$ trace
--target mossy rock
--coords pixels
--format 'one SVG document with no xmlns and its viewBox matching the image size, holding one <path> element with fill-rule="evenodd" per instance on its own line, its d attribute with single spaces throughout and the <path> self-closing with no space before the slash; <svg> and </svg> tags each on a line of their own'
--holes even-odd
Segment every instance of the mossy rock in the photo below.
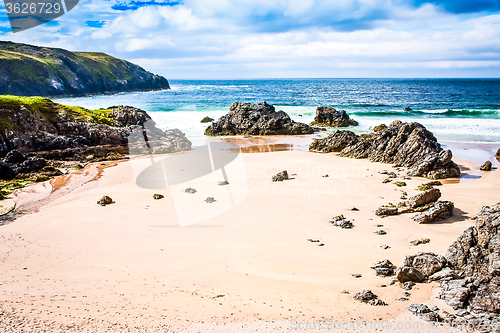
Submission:
<svg viewBox="0 0 500 333">
<path fill-rule="evenodd" d="M 207 116 L 205 117 L 201 120 L 201 123 L 206 123 L 213 122 L 214 120 L 214 119 Z"/>
<path fill-rule="evenodd" d="M 380 124 L 382 125 L 375 126 L 373 130 L 375 131 L 373 132 L 379 132 L 388 128 L 385 124 Z"/>
<path fill-rule="evenodd" d="M 403 187 L 407 186 L 406 182 L 399 181 L 394 183 L 397 187 Z"/>
</svg>

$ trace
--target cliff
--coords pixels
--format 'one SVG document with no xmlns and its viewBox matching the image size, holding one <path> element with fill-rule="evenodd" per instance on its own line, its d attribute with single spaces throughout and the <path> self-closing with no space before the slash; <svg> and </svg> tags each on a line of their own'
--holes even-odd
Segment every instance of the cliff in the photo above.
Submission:
<svg viewBox="0 0 500 333">
<path fill-rule="evenodd" d="M 81 52 L 72 52 L 62 49 L 42 47 L 8 42 L 0 42 L 0 94 L 6 94 L 22 96 L 82 96 L 92 94 L 104 94 L 131 91 L 144 91 L 166 89 L 170 88 L 167 79 L 149 72 L 139 66 L 124 60 L 118 59 L 103 53 Z"/>
</svg>

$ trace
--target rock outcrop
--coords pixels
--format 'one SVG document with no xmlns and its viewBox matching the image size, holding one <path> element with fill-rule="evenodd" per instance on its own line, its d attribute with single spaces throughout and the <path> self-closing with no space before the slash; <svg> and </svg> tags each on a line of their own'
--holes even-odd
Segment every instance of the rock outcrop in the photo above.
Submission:
<svg viewBox="0 0 500 333">
<path fill-rule="evenodd" d="M 257 104 L 235 102 L 230 107 L 229 113 L 223 116 L 217 121 L 211 124 L 205 131 L 205 135 L 214 136 L 252 135 L 295 135 L 310 134 L 314 133 L 314 129 L 305 124 L 295 122 L 283 111 L 275 111 L 274 107 L 264 102 Z"/>
<path fill-rule="evenodd" d="M 346 111 L 342 110 L 338 111 L 334 108 L 330 107 L 322 107 L 324 106 L 316 108 L 316 115 L 314 121 L 310 124 L 311 126 L 334 127 L 340 127 L 357 126 L 358 122 L 350 118 Z"/>
<path fill-rule="evenodd" d="M 409 168 L 408 175 L 437 179 L 460 176 L 460 169 L 452 160 L 452 154 L 450 150 L 443 150 L 432 133 L 419 123 L 404 123 L 395 120 L 388 128 L 375 133 L 357 135 L 348 131 L 338 131 L 325 138 L 315 140 L 310 146 L 310 151 L 321 152 L 340 152 L 340 156 L 361 159 L 368 159 L 375 162 L 389 163 Z"/>
<path fill-rule="evenodd" d="M 79 107 L 71 107 L 52 102 L 50 99 L 37 97 L 29 98 L 10 96 L 0 96 L 0 160 L 1 178 L 7 179 L 44 168 L 47 164 L 47 160 L 73 160 L 84 161 L 117 160 L 129 153 L 129 148 L 138 140 L 147 141 L 150 147 L 149 152 L 158 153 L 166 153 L 189 150 L 192 143 L 178 130 L 171 130 L 163 131 L 157 127 L 145 111 L 131 107 L 122 106 L 99 110 L 89 110 Z"/>
<path fill-rule="evenodd" d="M 405 258 L 402 265 L 397 274 L 400 282 L 409 281 L 421 282 L 421 277 L 408 277 L 407 271 L 411 270 L 432 281 L 441 281 L 441 288 L 440 297 L 458 312 L 450 317 L 450 321 L 460 318 L 476 322 L 477 319 L 498 321 L 500 317 L 500 203 L 495 205 L 483 207 L 477 216 L 475 225 L 465 230 L 443 255 L 439 256 L 432 253 L 419 253 Z"/>
<path fill-rule="evenodd" d="M 129 91 L 144 91 L 166 89 L 170 88 L 167 79 L 149 72 L 139 66 L 124 60 L 115 58 L 103 53 L 89 52 L 71 52 L 67 50 L 7 42 L 0 42 L 0 91 L 4 94 L 23 96 L 80 96 L 92 94 L 105 94 Z"/>
<path fill-rule="evenodd" d="M 492 169 L 492 165 L 491 161 L 486 161 L 482 166 L 481 164 L 480 170 L 483 171 L 491 171 Z"/>
</svg>

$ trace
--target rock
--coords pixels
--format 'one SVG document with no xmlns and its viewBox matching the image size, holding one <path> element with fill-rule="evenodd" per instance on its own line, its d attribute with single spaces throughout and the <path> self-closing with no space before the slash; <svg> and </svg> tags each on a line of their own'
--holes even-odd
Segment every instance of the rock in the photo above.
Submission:
<svg viewBox="0 0 500 333">
<path fill-rule="evenodd" d="M 412 108 L 409 107 L 405 107 L 404 111 L 413 111 Z"/>
<path fill-rule="evenodd" d="M 384 217 L 390 216 L 397 215 L 399 214 L 398 209 L 398 207 L 388 206 L 383 206 L 379 208 L 378 208 L 375 213 L 377 216 Z"/>
<path fill-rule="evenodd" d="M 390 183 L 393 181 L 389 178 L 387 178 L 383 180 L 382 183 L 385 184 Z"/>
<path fill-rule="evenodd" d="M 257 104 L 235 102 L 230 107 L 229 113 L 221 117 L 218 121 L 211 124 L 205 131 L 205 135 L 213 136 L 236 135 L 296 135 L 311 134 L 315 132 L 311 127 L 305 124 L 294 122 L 285 112 L 281 111 L 276 112 L 274 107 L 264 102 Z"/>
<path fill-rule="evenodd" d="M 197 192 L 197 190 L 193 188 L 189 188 L 191 187 L 185 189 L 185 193 L 192 194 L 198 193 Z"/>
<path fill-rule="evenodd" d="M 428 277 L 429 281 L 433 281 L 448 280 L 454 279 L 459 276 L 457 276 L 456 272 L 448 267 L 446 267 Z"/>
<path fill-rule="evenodd" d="M 447 261 L 443 256 L 439 256 L 433 253 L 429 252 L 418 252 L 417 254 L 411 255 L 406 256 L 403 261 L 402 267 L 409 267 L 417 269 L 426 278 L 445 267 Z M 411 280 L 418 283 L 420 281 Z"/>
<path fill-rule="evenodd" d="M 272 177 L 272 182 L 280 182 L 285 180 L 289 180 L 290 179 L 287 171 L 285 170 L 281 172 L 280 172 L 273 176 Z"/>
<path fill-rule="evenodd" d="M 311 151 L 323 153 L 338 152 L 351 145 L 356 143 L 358 140 L 357 135 L 350 131 L 338 131 L 322 139 L 318 139 L 313 141 L 308 149 Z"/>
<path fill-rule="evenodd" d="M 417 190 L 422 191 L 426 191 L 431 189 L 435 186 L 440 186 L 443 184 L 439 181 L 433 181 L 429 182 L 422 184 L 418 186 Z"/>
<path fill-rule="evenodd" d="M 353 298 L 361 302 L 366 303 L 373 306 L 385 306 L 388 304 L 386 303 L 380 299 L 379 299 L 377 295 L 373 294 L 371 290 L 362 290 L 354 295 Z"/>
<path fill-rule="evenodd" d="M 97 200 L 97 204 L 102 205 L 100 206 L 104 206 L 114 203 L 114 201 L 108 196 L 103 196 L 98 202 Z"/>
<path fill-rule="evenodd" d="M 219 181 L 218 184 L 218 186 L 224 186 L 229 185 L 229 182 L 227 181 Z"/>
<path fill-rule="evenodd" d="M 399 181 L 394 183 L 397 187 L 403 187 L 407 186 L 406 182 Z"/>
<path fill-rule="evenodd" d="M 313 126 L 339 127 L 357 126 L 358 124 L 357 122 L 349 118 L 348 114 L 344 110 L 338 111 L 331 107 L 318 107 L 316 111 L 316 116 L 314 120 L 310 125 Z"/>
<path fill-rule="evenodd" d="M 388 233 L 384 230 L 378 230 L 373 233 L 375 233 L 379 235 L 385 235 Z"/>
<path fill-rule="evenodd" d="M 437 322 L 442 321 L 442 319 L 437 312 L 438 309 L 433 310 L 431 309 L 426 305 L 413 303 L 407 308 L 410 312 L 426 321 L 433 322 Z"/>
<path fill-rule="evenodd" d="M 340 156 L 361 159 L 367 158 L 372 161 L 398 165 L 409 168 L 408 176 L 420 176 L 435 179 L 454 177 L 460 176 L 460 169 L 452 160 L 452 154 L 450 150 L 443 150 L 432 133 L 419 123 L 403 123 L 395 120 L 387 129 L 374 133 L 357 135 L 349 131 L 338 131 L 324 138 L 315 140 L 310 146 L 310 151 L 321 152 L 327 152 L 340 151 Z"/>
<path fill-rule="evenodd" d="M 154 194 L 153 197 L 154 200 L 160 200 L 164 198 L 165 197 L 161 194 Z"/>
<path fill-rule="evenodd" d="M 376 271 L 376 275 L 379 276 L 386 277 L 394 275 L 394 270 L 396 267 L 389 260 L 385 259 L 385 260 L 378 261 L 373 263 L 370 267 Z"/>
<path fill-rule="evenodd" d="M 354 207 L 349 210 L 353 211 L 359 211 L 359 209 L 355 207 Z"/>
<path fill-rule="evenodd" d="M 327 178 L 330 176 L 327 174 L 323 175 L 322 174 L 322 178 Z"/>
<path fill-rule="evenodd" d="M 402 288 L 405 290 L 412 290 L 412 289 L 416 284 L 415 282 L 411 281 L 407 281 L 403 283 L 402 284 Z"/>
<path fill-rule="evenodd" d="M 16 164 L 24 162 L 27 159 L 25 155 L 20 152 L 16 150 L 13 150 L 9 151 L 4 159 L 4 162 L 7 163 L 12 164 Z"/>
<path fill-rule="evenodd" d="M 440 201 L 435 204 L 427 211 L 420 215 L 413 217 L 413 220 L 421 224 L 425 224 L 435 222 L 435 221 L 445 219 L 453 215 L 454 206 L 453 202 L 449 201 Z"/>
<path fill-rule="evenodd" d="M 466 229 L 442 256 L 447 260 L 449 267 L 454 271 L 454 275 L 462 278 L 441 282 L 443 299 L 454 308 L 464 308 L 468 307 L 472 310 L 485 315 L 489 313 L 500 313 L 500 203 L 495 205 L 483 207 L 477 216 L 475 226 Z"/>
<path fill-rule="evenodd" d="M 439 189 L 432 188 L 432 189 L 426 191 L 422 193 L 417 194 L 416 196 L 412 197 L 408 200 L 407 205 L 408 207 L 415 208 L 432 202 L 436 202 L 441 196 L 441 193 Z"/>
<path fill-rule="evenodd" d="M 361 274 L 356 273 L 354 274 L 350 274 L 355 278 L 360 278 L 363 276 Z"/>
<path fill-rule="evenodd" d="M 380 124 L 382 125 L 375 126 L 373 129 L 374 132 L 379 132 L 387 129 L 388 127 L 384 124 Z"/>
<path fill-rule="evenodd" d="M 387 250 L 391 248 L 390 246 L 386 245 L 381 245 L 380 247 L 385 250 Z"/>
<path fill-rule="evenodd" d="M 214 120 L 214 119 L 207 116 L 205 117 L 201 120 L 201 123 L 206 123 L 213 122 Z"/>
<path fill-rule="evenodd" d="M 422 244 L 426 244 L 430 243 L 430 239 L 428 238 L 421 238 L 423 239 L 418 239 L 410 241 L 410 244 L 414 246 L 417 246 Z"/>
<path fill-rule="evenodd" d="M 13 169 L 11 165 L 4 162 L 0 160 L 0 178 L 5 179 L 11 179 L 15 177 L 16 173 Z"/>
<path fill-rule="evenodd" d="M 337 227 L 340 227 L 344 229 L 351 229 L 354 227 L 353 223 L 349 220 L 341 220 L 337 221 L 331 221 L 330 223 Z"/>
<path fill-rule="evenodd" d="M 500 161 L 500 149 L 496 152 L 495 156 L 498 161 Z"/>
<path fill-rule="evenodd" d="M 490 161 L 486 161 L 480 168 L 481 171 L 491 171 L 492 169 L 492 163 Z"/>
<path fill-rule="evenodd" d="M 210 204 L 216 202 L 216 200 L 212 197 L 208 197 L 205 199 L 205 203 L 206 202 Z"/>
<path fill-rule="evenodd" d="M 396 275 L 399 282 L 403 283 L 409 281 L 420 283 L 424 281 L 425 281 L 426 277 L 425 276 L 422 272 L 415 268 L 411 267 L 401 267 L 401 268 L 397 270 Z"/>
<path fill-rule="evenodd" d="M 169 153 L 187 150 L 191 149 L 191 143 L 180 130 L 163 131 L 157 128 L 148 114 L 144 111 L 133 107 L 119 106 L 97 111 L 89 110 L 83 108 L 66 106 L 56 103 L 47 98 L 33 97 L 27 102 L 20 97 L 12 96 L 0 96 L 0 111 L 2 118 L 0 125 L 0 156 L 5 156 L 10 167 L 16 175 L 22 173 L 35 172 L 44 167 L 42 160 L 60 160 L 83 161 L 90 155 L 89 161 L 97 161 L 121 159 L 132 150 L 136 155 L 143 152 L 136 149 L 138 145 L 138 140 L 148 139 L 149 149 L 143 149 L 145 153 Z M 13 128 L 8 124 L 17 124 Z M 32 158 L 39 159 L 36 163 Z M 1 173 L 0 178 L 6 177 Z"/>
</svg>

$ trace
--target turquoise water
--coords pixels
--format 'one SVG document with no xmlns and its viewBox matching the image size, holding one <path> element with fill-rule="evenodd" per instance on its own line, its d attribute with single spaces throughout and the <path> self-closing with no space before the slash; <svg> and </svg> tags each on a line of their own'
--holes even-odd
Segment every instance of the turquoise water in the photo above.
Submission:
<svg viewBox="0 0 500 333">
<path fill-rule="evenodd" d="M 172 89 L 165 91 L 130 93 L 73 98 L 56 99 L 58 102 L 71 105 L 79 105 L 89 108 L 99 108 L 117 105 L 131 105 L 148 111 L 161 128 L 179 128 L 192 138 L 202 138 L 205 125 L 198 123 L 204 116 L 219 117 L 226 113 L 231 103 L 236 101 L 255 102 L 265 101 L 286 112 L 296 121 L 309 122 L 313 120 L 316 106 L 332 106 L 346 111 L 361 124 L 355 131 L 362 132 L 381 123 L 387 124 L 396 119 L 404 121 L 418 121 L 430 129 L 441 140 L 464 142 L 500 142 L 500 79 L 267 79 L 265 80 L 170 80 Z M 411 107 L 413 111 L 404 111 L 404 107 Z"/>
</svg>

